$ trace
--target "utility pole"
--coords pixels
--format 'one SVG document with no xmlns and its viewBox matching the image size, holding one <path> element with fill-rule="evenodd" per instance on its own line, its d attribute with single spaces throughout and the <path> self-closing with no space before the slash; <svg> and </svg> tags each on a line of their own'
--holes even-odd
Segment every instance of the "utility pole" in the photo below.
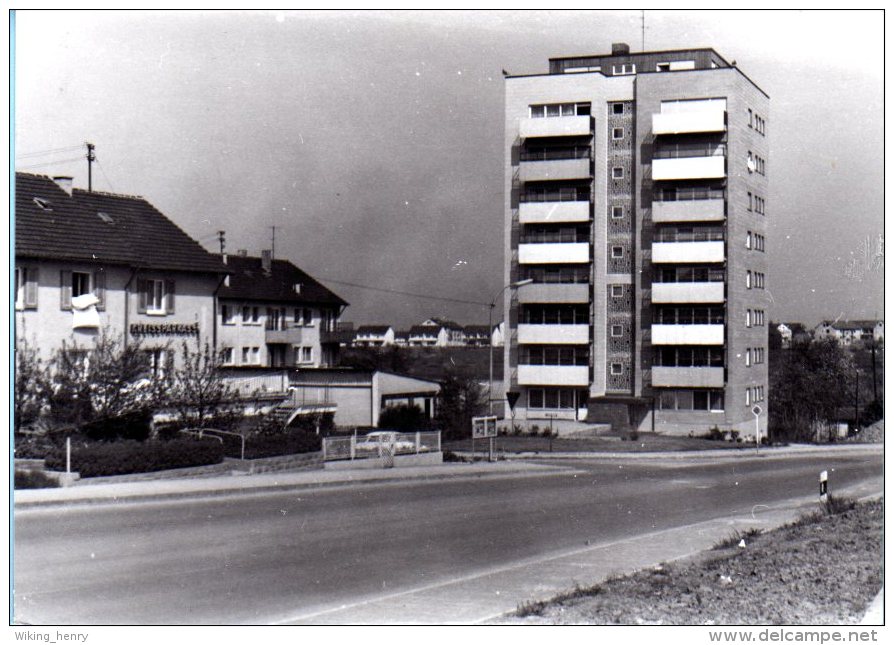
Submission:
<svg viewBox="0 0 894 645">
<path fill-rule="evenodd" d="M 276 227 L 271 225 L 272 232 L 271 239 L 271 260 L 275 258 L 275 247 Z"/>
<path fill-rule="evenodd" d="M 222 230 L 217 231 L 220 250 L 221 255 L 223 255 L 225 251 L 225 232 L 226 231 Z"/>
<path fill-rule="evenodd" d="M 645 10 L 641 10 L 641 51 L 645 51 Z"/>
<path fill-rule="evenodd" d="M 92 164 L 96 159 L 94 151 L 95 151 L 95 145 L 87 141 L 85 144 L 87 148 L 87 153 L 86 157 L 88 161 L 88 192 L 92 192 Z"/>
</svg>

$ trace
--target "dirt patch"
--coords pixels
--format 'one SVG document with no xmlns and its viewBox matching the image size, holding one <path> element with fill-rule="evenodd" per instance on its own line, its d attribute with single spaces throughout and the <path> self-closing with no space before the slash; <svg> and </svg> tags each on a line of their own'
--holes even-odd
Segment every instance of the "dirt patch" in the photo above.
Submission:
<svg viewBox="0 0 894 645">
<path fill-rule="evenodd" d="M 518 614 L 495 622 L 517 624 L 647 624 L 686 625 L 840 624 L 858 622 L 882 584 L 882 551 L 883 501 L 858 504 L 839 504 L 833 509 L 839 513 L 816 512 L 792 524 L 761 534 L 737 535 L 693 559 L 611 579 L 592 587 L 576 589 L 547 602 L 520 605 Z M 737 546 L 744 537 L 745 548 Z"/>
</svg>

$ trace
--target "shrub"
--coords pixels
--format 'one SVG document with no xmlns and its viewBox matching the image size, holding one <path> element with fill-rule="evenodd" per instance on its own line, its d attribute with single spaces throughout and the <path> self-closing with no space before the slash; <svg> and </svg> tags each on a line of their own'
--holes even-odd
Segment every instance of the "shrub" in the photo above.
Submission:
<svg viewBox="0 0 894 645">
<path fill-rule="evenodd" d="M 703 437 L 707 439 L 715 441 L 720 441 L 724 439 L 724 432 L 716 425 L 709 429 L 708 433 Z"/>
<path fill-rule="evenodd" d="M 14 475 L 14 489 L 54 488 L 59 487 L 59 482 L 53 478 L 40 471 L 26 470 L 15 470 Z"/>
<path fill-rule="evenodd" d="M 81 443 L 72 446 L 71 457 L 71 468 L 83 477 L 93 477 L 148 472 L 221 463 L 224 451 L 222 443 L 215 440 L 176 439 L 171 441 L 147 441 L 142 443 L 134 441 L 122 441 L 111 443 Z M 54 448 L 46 457 L 46 468 L 54 470 L 64 470 L 66 461 L 66 448 Z"/>
<path fill-rule="evenodd" d="M 45 435 L 21 434 L 14 434 L 14 457 L 21 459 L 41 459 L 45 458 L 48 452 L 56 447 L 53 441 Z"/>
<path fill-rule="evenodd" d="M 321 435 L 327 435 L 335 429 L 334 418 L 334 413 L 330 412 L 312 414 L 297 416 L 288 429 L 309 432 L 316 434 L 318 428 Z"/>
<path fill-rule="evenodd" d="M 313 432 L 299 431 L 291 431 L 278 434 L 254 435 L 246 438 L 245 445 L 245 459 L 253 459 L 321 451 L 322 438 Z M 241 442 L 238 437 L 224 436 L 224 448 L 226 456 L 230 457 L 239 458 L 241 453 Z"/>
</svg>

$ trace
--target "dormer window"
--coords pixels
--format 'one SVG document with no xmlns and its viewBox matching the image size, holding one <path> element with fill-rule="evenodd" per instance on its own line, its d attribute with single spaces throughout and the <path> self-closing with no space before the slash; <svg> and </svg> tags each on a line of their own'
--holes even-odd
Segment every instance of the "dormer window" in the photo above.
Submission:
<svg viewBox="0 0 894 645">
<path fill-rule="evenodd" d="M 98 212 L 97 214 L 100 219 L 104 222 L 111 225 L 115 223 L 113 219 L 109 214 L 102 212 Z"/>
<path fill-rule="evenodd" d="M 52 206 L 52 202 L 46 199 L 38 197 L 34 197 L 33 200 L 36 205 L 42 210 L 47 211 L 51 211 L 53 210 Z"/>
<path fill-rule="evenodd" d="M 301 294 L 302 284 L 300 283 L 294 283 L 293 288 L 295 293 L 300 295 Z"/>
<path fill-rule="evenodd" d="M 632 75 L 636 73 L 636 68 L 635 64 L 629 63 L 630 64 L 614 65 L 612 73 L 616 76 L 619 75 Z"/>
</svg>

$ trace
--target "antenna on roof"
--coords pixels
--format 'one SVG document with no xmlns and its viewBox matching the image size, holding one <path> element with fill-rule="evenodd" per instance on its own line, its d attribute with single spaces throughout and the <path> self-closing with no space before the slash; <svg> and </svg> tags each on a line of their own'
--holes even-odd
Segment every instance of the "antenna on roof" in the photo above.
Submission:
<svg viewBox="0 0 894 645">
<path fill-rule="evenodd" d="M 223 255 L 225 251 L 225 232 L 226 231 L 222 230 L 217 231 L 217 232 L 221 255 Z"/>
<path fill-rule="evenodd" d="M 271 226 L 272 231 L 271 238 L 271 259 L 275 259 L 275 240 L 276 228 L 275 226 Z"/>
<path fill-rule="evenodd" d="M 645 52 L 645 10 L 641 10 L 641 50 Z"/>
<path fill-rule="evenodd" d="M 95 145 L 89 142 L 85 142 L 87 149 L 87 153 L 86 157 L 88 161 L 88 192 L 92 192 L 92 164 L 96 159 L 94 151 L 95 149 Z"/>
</svg>

